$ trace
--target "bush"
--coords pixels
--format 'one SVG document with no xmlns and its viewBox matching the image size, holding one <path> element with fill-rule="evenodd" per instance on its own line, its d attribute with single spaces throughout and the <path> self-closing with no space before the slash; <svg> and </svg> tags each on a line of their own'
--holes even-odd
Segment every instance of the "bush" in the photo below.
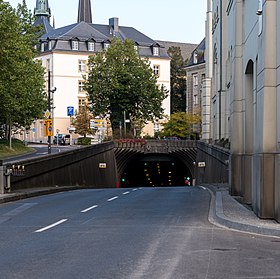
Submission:
<svg viewBox="0 0 280 279">
<path fill-rule="evenodd" d="M 91 145 L 91 138 L 85 137 L 81 137 L 83 138 L 78 138 L 78 142 L 77 140 L 78 145 Z"/>
</svg>

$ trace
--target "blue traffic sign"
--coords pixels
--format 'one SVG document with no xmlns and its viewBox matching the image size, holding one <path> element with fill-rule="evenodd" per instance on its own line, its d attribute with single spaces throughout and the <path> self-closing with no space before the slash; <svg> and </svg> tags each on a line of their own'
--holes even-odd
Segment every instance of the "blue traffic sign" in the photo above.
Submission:
<svg viewBox="0 0 280 279">
<path fill-rule="evenodd" d="M 67 115 L 69 116 L 73 116 L 74 114 L 74 107 L 72 106 L 68 106 L 67 109 Z"/>
</svg>

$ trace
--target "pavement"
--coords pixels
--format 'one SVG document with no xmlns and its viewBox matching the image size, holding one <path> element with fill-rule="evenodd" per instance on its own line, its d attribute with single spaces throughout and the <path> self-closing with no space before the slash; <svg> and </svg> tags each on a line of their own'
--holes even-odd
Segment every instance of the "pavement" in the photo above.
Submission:
<svg viewBox="0 0 280 279">
<path fill-rule="evenodd" d="M 236 197 L 230 196 L 228 184 L 202 184 L 204 185 L 197 186 L 209 191 L 211 198 L 211 202 L 208 219 L 213 224 L 219 227 L 228 228 L 234 230 L 250 233 L 270 236 L 279 237 L 280 239 L 280 224 L 273 220 L 261 219 L 257 217 L 249 206 L 242 203 L 240 197 Z M 81 189 L 81 187 L 75 186 L 54 186 L 56 187 L 40 188 L 35 188 L 15 190 L 10 193 L 0 194 L 0 204 L 42 195 L 66 191 Z"/>
</svg>

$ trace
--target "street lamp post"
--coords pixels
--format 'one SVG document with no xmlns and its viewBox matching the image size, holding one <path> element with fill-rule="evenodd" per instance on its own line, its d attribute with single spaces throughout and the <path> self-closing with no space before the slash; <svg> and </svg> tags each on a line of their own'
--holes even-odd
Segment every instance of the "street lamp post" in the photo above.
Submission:
<svg viewBox="0 0 280 279">
<path fill-rule="evenodd" d="M 56 91 L 56 87 L 55 86 L 52 90 L 51 87 L 51 72 L 49 69 L 48 74 L 48 103 L 49 119 L 52 119 L 52 115 L 51 98 L 51 93 L 54 93 Z M 53 131 L 48 131 L 52 133 L 48 133 L 48 154 L 51 154 L 51 139 Z M 53 125 L 47 128 L 49 129 L 53 129 Z"/>
</svg>

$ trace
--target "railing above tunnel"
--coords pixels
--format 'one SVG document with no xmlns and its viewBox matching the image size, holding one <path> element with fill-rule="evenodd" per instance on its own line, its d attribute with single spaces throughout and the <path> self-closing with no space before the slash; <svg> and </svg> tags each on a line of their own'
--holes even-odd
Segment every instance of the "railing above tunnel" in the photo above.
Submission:
<svg viewBox="0 0 280 279">
<path fill-rule="evenodd" d="M 197 147 L 197 141 L 191 140 L 166 139 L 151 140 L 141 139 L 117 139 L 119 140 L 115 140 L 115 148 L 128 149 L 134 149 L 141 151 L 145 153 L 169 153 L 170 151 L 181 149 L 193 149 Z"/>
</svg>

